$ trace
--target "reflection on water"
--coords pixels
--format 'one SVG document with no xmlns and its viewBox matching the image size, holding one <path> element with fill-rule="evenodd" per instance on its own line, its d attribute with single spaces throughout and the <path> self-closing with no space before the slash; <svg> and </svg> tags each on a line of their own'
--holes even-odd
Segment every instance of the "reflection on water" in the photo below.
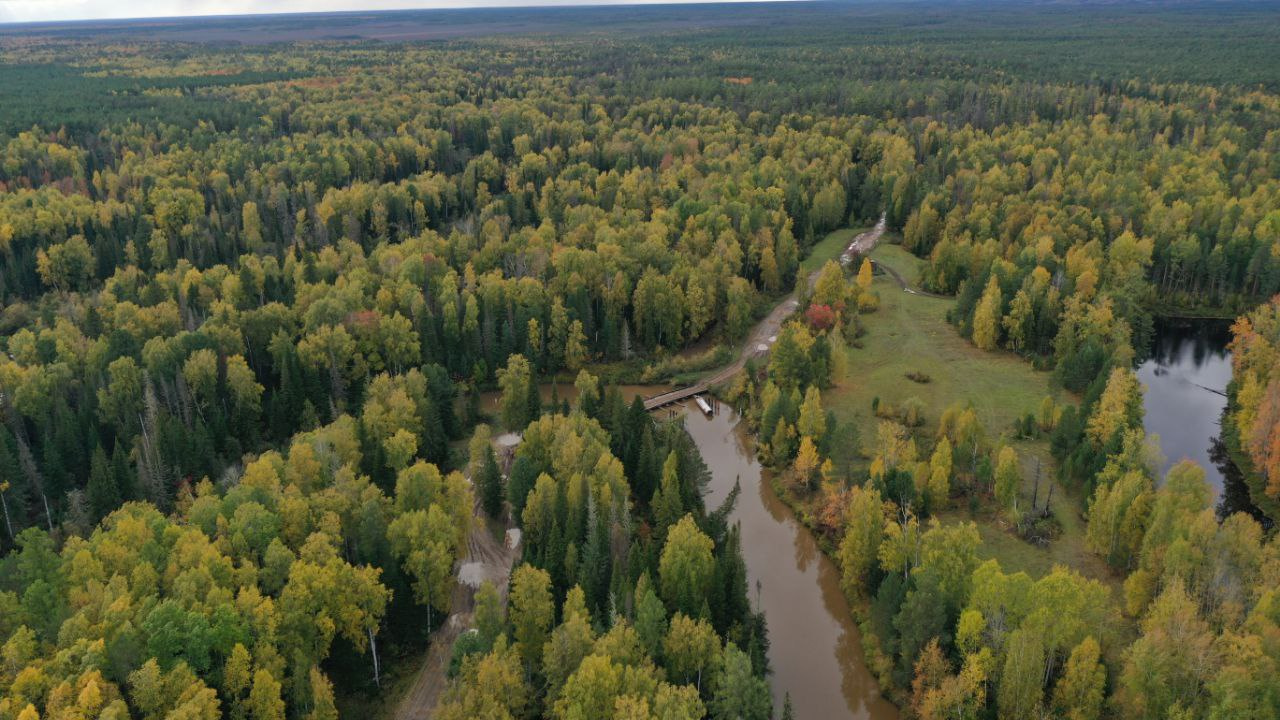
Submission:
<svg viewBox="0 0 1280 720">
<path fill-rule="evenodd" d="M 1214 437 L 1210 452 L 1215 468 L 1223 475 L 1223 483 L 1216 510 L 1219 517 L 1224 519 L 1237 512 L 1243 512 L 1250 515 L 1266 529 L 1270 529 L 1273 521 L 1254 504 L 1242 473 L 1230 459 L 1227 448 L 1220 438 Z"/>
<path fill-rule="evenodd" d="M 1231 340 L 1229 322 L 1213 320 L 1167 320 L 1156 322 L 1152 354 L 1137 370 L 1138 379 L 1144 386 L 1144 425 L 1148 434 L 1158 434 L 1165 461 L 1161 474 L 1178 461 L 1188 458 L 1198 463 L 1206 472 L 1206 478 L 1218 496 L 1218 513 L 1224 516 L 1239 510 L 1264 518 L 1250 502 L 1247 487 L 1220 440 L 1222 418 L 1227 402 L 1225 391 L 1231 379 L 1231 358 L 1226 346 Z"/>
<path fill-rule="evenodd" d="M 1144 424 L 1148 434 L 1158 434 L 1165 461 L 1161 476 L 1176 462 L 1188 457 L 1205 469 L 1207 479 L 1217 494 L 1221 494 L 1224 474 L 1211 455 L 1211 450 L 1220 433 L 1220 419 L 1226 404 L 1225 390 L 1231 378 L 1230 355 L 1226 348 L 1230 338 L 1229 327 L 1225 322 L 1211 321 L 1181 322 L 1157 322 L 1155 340 L 1150 359 L 1141 364 L 1137 371 L 1138 379 L 1144 386 Z"/>
<path fill-rule="evenodd" d="M 883 720 L 899 717 L 896 707 L 881 697 L 876 682 L 865 665 L 858 632 L 840 588 L 837 568 L 820 550 L 810 533 L 762 480 L 763 473 L 746 432 L 739 425 L 737 416 L 724 404 L 720 414 L 710 419 L 697 412 L 685 413 L 685 423 L 713 474 L 706 495 L 707 507 L 718 507 L 738 481 L 742 488 L 731 519 L 740 524 L 751 599 L 765 613 L 770 639 L 769 658 L 773 673 L 770 679 L 776 710 L 780 714 L 784 696 L 790 694 L 797 718 L 865 718 Z"/>
</svg>

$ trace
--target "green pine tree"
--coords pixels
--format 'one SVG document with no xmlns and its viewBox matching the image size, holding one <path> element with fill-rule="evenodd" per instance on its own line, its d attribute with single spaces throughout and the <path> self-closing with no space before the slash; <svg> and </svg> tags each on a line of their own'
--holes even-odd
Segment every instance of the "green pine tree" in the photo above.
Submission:
<svg viewBox="0 0 1280 720">
<path fill-rule="evenodd" d="M 481 466 L 476 484 L 479 491 L 482 505 L 486 513 L 497 520 L 502 514 L 505 497 L 505 489 L 503 479 L 493 450 L 490 446 L 486 451 L 485 457 Z"/>
<path fill-rule="evenodd" d="M 113 469 L 102 446 L 98 445 L 95 449 L 92 456 L 89 481 L 87 487 L 87 496 L 94 521 L 99 520 L 117 508 L 121 503 L 121 495 Z"/>
<path fill-rule="evenodd" d="M 530 371 L 526 393 L 527 413 L 527 417 L 530 422 L 539 418 L 542 413 L 542 405 L 538 385 L 537 375 Z"/>
</svg>

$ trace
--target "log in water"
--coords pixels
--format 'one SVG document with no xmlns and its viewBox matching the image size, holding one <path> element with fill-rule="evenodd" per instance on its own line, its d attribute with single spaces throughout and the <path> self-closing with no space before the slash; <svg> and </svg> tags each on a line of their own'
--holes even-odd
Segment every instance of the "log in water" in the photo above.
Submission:
<svg viewBox="0 0 1280 720">
<path fill-rule="evenodd" d="M 875 679 L 866 667 L 859 634 L 839 585 L 839 574 L 833 563 L 821 552 L 810 533 L 762 479 L 763 472 L 755 457 L 752 441 L 728 406 L 721 405 L 721 412 L 709 418 L 698 412 L 685 413 L 684 422 L 712 473 L 705 503 L 710 510 L 722 503 L 737 481 L 742 488 L 730 521 L 740 523 L 742 550 L 747 569 L 750 601 L 766 613 L 770 644 L 771 685 L 776 713 L 780 715 L 784 696 L 789 693 L 797 718 L 850 718 L 888 720 L 899 717 L 897 709 L 881 696 Z"/>
</svg>

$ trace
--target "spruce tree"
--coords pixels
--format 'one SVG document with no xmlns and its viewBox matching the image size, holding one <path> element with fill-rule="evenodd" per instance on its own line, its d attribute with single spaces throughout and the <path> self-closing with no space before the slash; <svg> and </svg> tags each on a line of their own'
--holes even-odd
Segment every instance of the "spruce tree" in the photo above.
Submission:
<svg viewBox="0 0 1280 720">
<path fill-rule="evenodd" d="M 528 423 L 538 419 L 542 413 L 542 406 L 536 373 L 531 371 L 528 377 L 528 382 L 526 394 L 527 413 Z"/>
<path fill-rule="evenodd" d="M 476 485 L 479 491 L 482 505 L 486 513 L 492 518 L 499 519 L 502 513 L 505 496 L 505 490 L 502 476 L 497 463 L 495 454 L 491 446 L 486 449 L 486 453 L 480 469 Z"/>
<path fill-rule="evenodd" d="M 608 594 L 612 565 L 610 557 L 608 510 L 597 506 L 593 500 L 589 502 L 587 536 L 580 557 L 576 575 L 578 583 L 583 589 L 593 614 L 599 615 L 608 608 Z"/>
<path fill-rule="evenodd" d="M 113 469 L 103 448 L 100 444 L 95 449 L 92 456 L 90 474 L 87 489 L 87 497 L 90 507 L 92 517 L 95 522 L 116 509 L 121 503 L 121 496 Z"/>
<path fill-rule="evenodd" d="M 652 510 L 656 532 L 654 536 L 661 540 L 665 540 L 667 530 L 684 516 L 685 510 L 681 498 L 677 456 L 674 451 L 669 454 L 663 466 L 661 485 L 653 495 L 652 504 Z"/>
<path fill-rule="evenodd" d="M 529 493 L 534 487 L 540 471 L 536 464 L 522 455 L 517 457 L 510 469 L 507 485 L 507 497 L 511 503 L 513 517 L 517 518 L 521 517 Z"/>
</svg>

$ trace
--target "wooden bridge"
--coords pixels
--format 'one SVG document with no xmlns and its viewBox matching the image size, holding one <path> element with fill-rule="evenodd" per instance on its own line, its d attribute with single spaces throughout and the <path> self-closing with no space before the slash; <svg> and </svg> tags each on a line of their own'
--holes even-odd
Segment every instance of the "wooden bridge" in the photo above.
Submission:
<svg viewBox="0 0 1280 720">
<path fill-rule="evenodd" d="M 703 380 L 693 385 L 673 390 L 644 399 L 644 406 L 647 411 L 653 410 L 679 403 L 690 398 L 695 397 L 707 392 L 714 383 Z M 741 368 L 739 366 L 734 372 Z"/>
<path fill-rule="evenodd" d="M 647 411 L 650 411 L 681 402 L 698 393 L 705 392 L 706 388 L 700 383 L 696 385 L 677 389 L 648 398 L 644 399 L 644 406 Z"/>
</svg>

